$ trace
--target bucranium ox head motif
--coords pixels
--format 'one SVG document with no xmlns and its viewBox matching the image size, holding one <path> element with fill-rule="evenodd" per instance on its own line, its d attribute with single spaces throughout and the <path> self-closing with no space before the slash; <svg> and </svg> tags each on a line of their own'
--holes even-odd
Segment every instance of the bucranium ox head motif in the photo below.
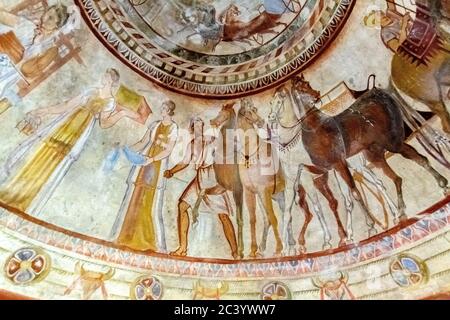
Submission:
<svg viewBox="0 0 450 320">
<path fill-rule="evenodd" d="M 77 262 L 75 268 L 75 272 L 78 276 L 74 282 L 68 287 L 64 293 L 66 295 L 71 293 L 78 284 L 80 284 L 83 293 L 82 295 L 82 299 L 87 300 L 100 288 L 104 299 L 108 299 L 108 294 L 105 286 L 105 282 L 109 280 L 113 277 L 115 273 L 114 269 L 110 268 L 106 273 L 99 272 L 86 270 L 83 263 Z"/>
</svg>

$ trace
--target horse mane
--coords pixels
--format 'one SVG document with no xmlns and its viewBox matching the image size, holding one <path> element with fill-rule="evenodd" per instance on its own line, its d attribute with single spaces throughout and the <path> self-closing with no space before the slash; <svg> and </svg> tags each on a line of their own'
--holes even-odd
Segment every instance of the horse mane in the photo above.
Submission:
<svg viewBox="0 0 450 320">
<path fill-rule="evenodd" d="M 233 3 L 232 3 L 228 6 L 227 6 L 225 10 L 219 15 L 219 19 L 220 23 L 225 24 L 227 21 L 229 17 L 230 10 L 233 8 L 240 9 Z"/>
</svg>

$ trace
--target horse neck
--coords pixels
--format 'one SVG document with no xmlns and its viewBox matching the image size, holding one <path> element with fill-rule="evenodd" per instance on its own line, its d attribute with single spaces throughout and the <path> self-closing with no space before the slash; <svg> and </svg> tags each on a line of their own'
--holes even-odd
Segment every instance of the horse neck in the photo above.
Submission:
<svg viewBox="0 0 450 320">
<path fill-rule="evenodd" d="M 245 136 L 249 136 L 254 135 L 256 138 L 256 146 L 253 146 L 249 143 L 255 141 L 251 139 L 250 139 L 244 142 L 243 147 L 244 145 L 244 150 L 251 151 L 259 147 L 262 142 L 260 136 L 259 136 L 257 131 L 254 127 L 253 125 L 249 124 L 246 120 L 239 117 L 238 118 L 238 129 L 242 130 L 247 135 Z"/>
<path fill-rule="evenodd" d="M 237 118 L 235 113 L 234 111 L 230 113 L 230 116 L 227 122 L 223 125 L 222 126 L 220 132 L 221 130 L 220 138 L 222 141 L 223 147 L 226 148 L 227 145 L 226 145 L 230 137 L 234 137 L 232 134 L 231 136 L 229 131 L 235 131 L 237 127 Z M 235 142 L 231 141 L 229 142 L 233 143 Z M 223 149 L 226 150 L 228 150 L 227 149 Z"/>
<path fill-rule="evenodd" d="M 331 117 L 327 115 L 314 106 L 310 106 L 312 107 L 307 108 L 305 112 L 306 112 L 304 118 L 302 122 L 302 126 L 303 130 L 309 131 L 313 131 L 314 130 L 318 127 L 325 121 Z"/>
<path fill-rule="evenodd" d="M 225 24 L 226 24 L 230 23 L 234 21 L 234 17 L 232 15 L 231 11 L 232 7 L 230 6 L 228 6 L 226 10 L 220 15 L 220 20 Z"/>
</svg>

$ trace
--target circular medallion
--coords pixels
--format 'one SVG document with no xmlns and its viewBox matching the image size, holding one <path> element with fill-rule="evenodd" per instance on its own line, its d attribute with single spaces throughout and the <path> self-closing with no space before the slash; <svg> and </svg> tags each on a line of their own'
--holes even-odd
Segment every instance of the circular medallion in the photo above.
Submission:
<svg viewBox="0 0 450 320">
<path fill-rule="evenodd" d="M 11 256 L 8 259 L 5 265 L 5 273 L 7 278 L 14 283 L 20 285 L 26 285 L 43 280 L 49 273 L 51 265 L 51 260 L 49 255 L 39 248 L 24 248 L 17 251 Z"/>
<path fill-rule="evenodd" d="M 263 287 L 261 294 L 261 300 L 290 300 L 292 299 L 292 295 L 290 289 L 284 284 L 280 282 L 270 282 Z"/>
<path fill-rule="evenodd" d="M 410 287 L 418 285 L 427 281 L 428 277 L 428 269 L 424 262 L 417 258 L 411 255 L 403 254 L 398 256 L 391 262 L 390 267 L 390 273 L 394 281 L 401 287 Z"/>
<path fill-rule="evenodd" d="M 130 295 L 133 300 L 160 300 L 163 293 L 163 289 L 161 281 L 157 278 L 153 276 L 142 276 L 137 279 L 132 286 L 130 291 Z"/>
<path fill-rule="evenodd" d="M 230 0 L 209 1 L 181 0 L 136 0 L 128 1 L 76 0 L 88 25 L 102 42 L 116 57 L 143 76 L 170 90 L 187 95 L 215 99 L 228 99 L 256 93 L 273 87 L 282 83 L 292 75 L 302 70 L 313 60 L 333 41 L 351 13 L 355 0 L 244 0 L 237 2 Z"/>
</svg>

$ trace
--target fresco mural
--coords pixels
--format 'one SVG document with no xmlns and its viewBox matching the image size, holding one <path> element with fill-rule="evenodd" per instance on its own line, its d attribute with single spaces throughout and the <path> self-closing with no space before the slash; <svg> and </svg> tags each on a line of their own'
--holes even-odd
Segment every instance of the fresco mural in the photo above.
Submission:
<svg viewBox="0 0 450 320">
<path fill-rule="evenodd" d="M 0 0 L 0 134 L 3 138 L 0 147 L 0 290 L 38 299 L 260 299 L 264 300 L 297 299 L 345 300 L 368 299 L 420 299 L 450 292 L 450 212 L 448 180 L 450 176 L 450 5 L 449 1 L 405 0 L 247 0 L 243 1 L 133 0 Z"/>
</svg>

